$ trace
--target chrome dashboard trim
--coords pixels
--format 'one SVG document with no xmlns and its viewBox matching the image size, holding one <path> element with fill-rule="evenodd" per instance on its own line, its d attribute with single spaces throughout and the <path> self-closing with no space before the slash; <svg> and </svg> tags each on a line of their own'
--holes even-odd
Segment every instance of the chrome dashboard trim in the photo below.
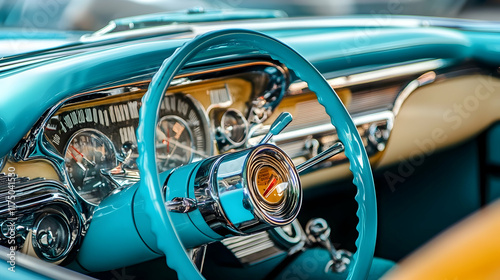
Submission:
<svg viewBox="0 0 500 280">
<path fill-rule="evenodd" d="M 382 69 L 356 74 L 328 79 L 327 80 L 331 87 L 335 89 L 368 83 L 398 78 L 413 75 L 417 75 L 427 71 L 429 71 L 445 67 L 449 65 L 444 59 L 436 59 L 399 66 L 394 66 Z M 300 81 L 291 84 L 289 88 L 289 95 L 296 95 L 305 91 L 308 87 L 306 82 Z"/>
<path fill-rule="evenodd" d="M 394 115 L 397 116 L 403 104 L 406 100 L 415 90 L 424 85 L 427 84 L 434 82 L 436 79 L 436 74 L 433 70 L 429 72 L 425 73 L 416 79 L 412 81 L 399 93 L 394 102 L 393 109 Z"/>
<path fill-rule="evenodd" d="M 241 28 L 264 31 L 269 30 L 277 30 L 287 28 L 298 28 L 302 29 L 309 28 L 325 28 L 348 27 L 358 27 L 366 28 L 372 26 L 379 28 L 384 27 L 417 27 L 425 25 L 424 20 L 408 18 L 399 18 L 395 17 L 389 21 L 385 20 L 377 20 L 377 18 L 365 18 L 365 21 L 358 19 L 349 19 L 345 18 L 341 19 L 324 18 L 318 19 L 295 19 L 291 20 L 290 18 L 274 19 L 271 21 L 261 21 L 233 22 L 231 25 L 218 23 L 204 23 L 204 26 L 193 24 L 178 24 L 174 26 L 170 25 L 157 26 L 140 29 L 123 31 L 114 33 L 105 33 L 109 30 L 104 30 L 103 32 L 85 35 L 80 38 L 81 43 L 97 42 L 114 39 L 139 38 L 143 37 L 162 36 L 179 34 L 181 38 L 190 38 L 202 33 L 210 31 L 231 28 Z"/>
<path fill-rule="evenodd" d="M 274 136 L 273 141 L 278 143 L 290 140 L 297 138 L 305 137 L 310 135 L 330 133 L 335 133 L 336 129 L 332 124 L 328 123 L 326 124 L 320 125 L 313 127 L 296 130 L 292 131 L 284 132 L 278 135 Z M 394 114 L 390 111 L 384 111 L 380 112 L 358 116 L 353 116 L 352 118 L 355 125 L 358 126 L 369 123 L 378 121 L 387 120 L 389 128 L 392 129 L 394 118 Z"/>
<path fill-rule="evenodd" d="M 4 169 L 2 168 L 4 168 L 6 163 L 6 158 L 7 158 L 5 155 L 4 157 L 0 157 L 0 171 Z"/>
<path fill-rule="evenodd" d="M 30 244 L 36 252 L 38 250 L 36 242 L 24 242 L 32 233 L 36 233 L 36 225 L 33 223 L 48 209 L 57 212 L 61 219 L 65 219 L 69 228 L 69 233 L 72 239 L 68 240 L 67 248 L 62 254 L 53 259 L 48 258 L 49 261 L 59 261 L 69 256 L 72 250 L 79 241 L 83 230 L 82 226 L 83 222 L 82 218 L 79 214 L 77 203 L 73 196 L 63 184 L 54 180 L 48 180 L 41 178 L 30 179 L 26 177 L 17 177 L 17 175 L 7 175 L 3 173 L 0 176 L 0 219 L 4 222 L 10 222 L 16 225 L 15 230 L 15 234 L 17 241 L 22 240 L 22 242 L 16 242 L 16 247 L 21 248 L 26 244 Z M 8 237 L 0 232 L 0 243 L 5 242 Z M 23 251 L 31 249 L 29 248 L 23 248 Z"/>
<path fill-rule="evenodd" d="M 195 24 L 178 24 L 174 26 L 170 25 L 157 26 L 140 29 L 128 30 L 112 33 L 106 33 L 104 32 L 85 35 L 81 37 L 80 42 L 84 43 L 97 42 L 108 40 L 124 40 L 130 38 L 145 38 L 157 36 L 172 36 L 178 38 L 191 38 L 197 35 L 216 30 L 236 28 L 241 28 L 254 30 L 258 30 L 262 32 L 266 31 L 286 29 L 296 29 L 319 28 L 323 29 L 348 27 L 355 28 L 371 28 L 404 27 L 412 28 L 423 27 L 442 27 L 476 31 L 480 30 L 493 31 L 497 31 L 498 27 L 488 22 L 469 20 L 448 19 L 447 21 L 439 18 L 427 17 L 412 17 L 391 15 L 390 20 L 387 19 L 387 15 L 381 14 L 367 17 L 347 18 L 334 18 L 330 17 L 308 18 L 274 18 L 271 20 L 251 20 L 239 22 L 231 22 L 231 24 L 216 22 L 203 23 L 203 25 Z"/>
</svg>

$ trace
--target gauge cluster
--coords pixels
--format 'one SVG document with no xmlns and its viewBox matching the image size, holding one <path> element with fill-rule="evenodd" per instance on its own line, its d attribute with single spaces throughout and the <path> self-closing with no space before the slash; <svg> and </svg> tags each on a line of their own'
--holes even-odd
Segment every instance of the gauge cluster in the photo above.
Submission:
<svg viewBox="0 0 500 280">
<path fill-rule="evenodd" d="M 158 171 L 162 172 L 215 155 L 248 147 L 248 141 L 251 127 L 261 124 L 283 97 L 286 87 L 286 72 L 279 65 L 264 61 L 259 61 L 218 68 L 188 75 L 177 81 L 167 91 L 159 109 L 156 127 L 156 155 Z M 148 80 L 79 95 L 75 100 L 69 100 L 48 119 L 44 128 L 45 140 L 63 164 L 60 171 L 68 186 L 89 206 L 96 206 L 107 196 L 135 183 L 140 179 L 136 162 L 138 157 L 136 132 L 139 122 L 139 115 L 141 100 L 147 89 Z"/>
</svg>

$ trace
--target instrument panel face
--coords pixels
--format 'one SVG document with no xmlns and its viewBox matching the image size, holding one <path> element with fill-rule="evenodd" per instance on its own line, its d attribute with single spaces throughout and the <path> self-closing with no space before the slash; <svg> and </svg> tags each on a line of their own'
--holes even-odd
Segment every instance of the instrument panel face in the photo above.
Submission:
<svg viewBox="0 0 500 280">
<path fill-rule="evenodd" d="M 202 77 L 198 75 L 191 81 L 172 86 L 166 92 L 159 109 L 156 127 L 156 156 L 158 171 L 162 172 L 230 150 L 245 148 L 249 127 L 252 123 L 255 101 L 262 101 L 262 95 L 270 96 L 273 102 L 283 97 L 286 86 L 284 77 L 272 77 L 266 72 L 285 74 L 281 71 L 265 71 L 270 67 L 279 69 L 278 65 L 260 62 L 236 69 L 232 68 L 225 74 L 220 69 L 211 77 Z M 96 206 L 107 196 L 117 190 L 131 185 L 140 179 L 136 161 L 138 157 L 136 130 L 139 124 L 139 111 L 142 105 L 142 98 L 147 89 L 148 81 L 80 95 L 58 109 L 47 122 L 44 128 L 45 139 L 49 146 L 64 162 L 64 168 L 61 172 L 65 175 L 67 183 L 85 203 Z M 266 109 L 263 103 L 259 102 L 259 109 Z"/>
<path fill-rule="evenodd" d="M 209 122 L 205 111 L 199 102 L 189 95 L 179 93 L 165 96 L 160 107 L 159 120 L 157 125 L 156 140 L 156 157 L 158 169 L 161 172 L 183 165 L 203 159 L 213 154 L 213 143 L 209 126 Z"/>
</svg>

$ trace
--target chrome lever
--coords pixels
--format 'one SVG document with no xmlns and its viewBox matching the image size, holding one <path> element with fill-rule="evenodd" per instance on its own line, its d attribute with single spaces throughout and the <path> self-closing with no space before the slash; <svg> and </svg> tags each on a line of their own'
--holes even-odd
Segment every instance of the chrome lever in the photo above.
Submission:
<svg viewBox="0 0 500 280">
<path fill-rule="evenodd" d="M 296 168 L 299 174 L 310 168 L 315 165 L 325 160 L 330 158 L 335 155 L 344 151 L 344 145 L 340 142 L 338 142 L 333 145 L 327 149 L 316 156 L 296 166 Z"/>
<path fill-rule="evenodd" d="M 327 250 L 330 255 L 331 260 L 327 264 L 325 268 L 325 273 L 332 271 L 337 273 L 341 273 L 345 271 L 348 267 L 351 261 L 352 254 L 348 251 L 344 250 L 337 250 L 332 243 L 330 239 L 331 229 L 325 219 L 320 218 L 316 218 L 310 220 L 306 225 L 306 231 L 308 242 L 308 246 L 313 247 L 318 246 Z"/>
<path fill-rule="evenodd" d="M 268 133 L 263 137 L 259 143 L 260 144 L 264 144 L 268 142 L 273 136 L 279 134 L 293 119 L 292 115 L 291 114 L 287 112 L 282 112 L 276 119 L 272 124 Z"/>
</svg>

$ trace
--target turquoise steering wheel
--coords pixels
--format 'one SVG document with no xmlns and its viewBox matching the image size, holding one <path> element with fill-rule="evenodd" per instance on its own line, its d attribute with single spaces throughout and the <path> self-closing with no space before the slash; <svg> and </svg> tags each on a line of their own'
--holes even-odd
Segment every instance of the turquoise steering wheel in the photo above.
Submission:
<svg viewBox="0 0 500 280">
<path fill-rule="evenodd" d="M 252 53 L 268 55 L 282 63 L 294 71 L 297 76 L 308 83 L 310 89 L 316 93 L 319 103 L 324 106 L 331 119 L 331 123 L 335 126 L 340 140 L 345 145 L 345 153 L 350 163 L 350 169 L 354 177 L 353 182 L 356 186 L 358 191 L 354 199 L 358 202 L 357 217 L 360 219 L 356 228 L 359 234 L 355 244 L 357 249 L 349 268 L 348 279 L 365 279 L 369 272 L 373 257 L 376 239 L 377 219 L 375 189 L 370 164 L 360 136 L 350 116 L 337 95 L 317 69 L 303 57 L 287 45 L 271 37 L 257 32 L 246 30 L 222 30 L 204 34 L 187 42 L 171 56 L 163 62 L 162 66 L 154 76 L 147 92 L 143 98 L 143 104 L 140 111 L 140 121 L 137 133 L 139 155 L 138 164 L 141 176 L 141 182 L 137 194 L 148 200 L 144 210 L 150 219 L 151 232 L 156 238 L 157 248 L 166 255 L 167 265 L 177 271 L 179 279 L 203 279 L 203 277 L 191 261 L 175 230 L 164 205 L 164 199 L 161 192 L 161 185 L 155 160 L 155 130 L 160 103 L 174 76 L 195 56 L 209 58 L 215 55 L 235 53 L 250 49 Z"/>
</svg>

